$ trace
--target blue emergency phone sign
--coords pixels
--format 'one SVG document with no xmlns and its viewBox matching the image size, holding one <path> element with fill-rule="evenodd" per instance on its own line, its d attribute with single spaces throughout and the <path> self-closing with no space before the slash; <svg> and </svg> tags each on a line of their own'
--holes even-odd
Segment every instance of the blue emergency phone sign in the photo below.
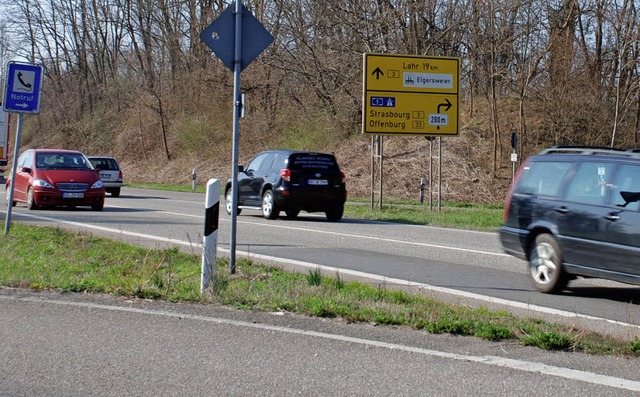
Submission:
<svg viewBox="0 0 640 397">
<path fill-rule="evenodd" d="M 43 70 L 42 66 L 31 64 L 21 63 L 12 61 L 7 64 L 3 102 L 3 110 L 7 112 L 26 113 L 36 114 L 40 112 L 40 102 L 43 83 Z"/>
</svg>

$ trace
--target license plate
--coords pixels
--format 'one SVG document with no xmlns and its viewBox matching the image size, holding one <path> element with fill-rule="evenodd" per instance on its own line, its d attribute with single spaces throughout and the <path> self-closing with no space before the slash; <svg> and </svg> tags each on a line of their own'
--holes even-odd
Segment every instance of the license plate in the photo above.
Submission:
<svg viewBox="0 0 640 397">
<path fill-rule="evenodd" d="M 62 197 L 65 198 L 84 198 L 84 193 L 62 193 Z"/>
<path fill-rule="evenodd" d="M 324 179 L 310 179 L 307 181 L 309 185 L 323 186 L 328 185 L 328 180 Z"/>
<path fill-rule="evenodd" d="M 100 178 L 104 180 L 109 180 L 111 179 L 111 175 L 108 173 L 100 173 Z"/>
</svg>

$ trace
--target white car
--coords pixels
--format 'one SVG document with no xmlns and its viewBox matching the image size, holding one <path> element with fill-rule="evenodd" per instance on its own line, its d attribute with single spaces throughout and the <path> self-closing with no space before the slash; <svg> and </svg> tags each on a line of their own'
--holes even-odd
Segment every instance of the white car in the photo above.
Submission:
<svg viewBox="0 0 640 397">
<path fill-rule="evenodd" d="M 117 161 L 113 156 L 87 156 L 92 165 L 95 169 L 99 170 L 100 178 L 103 182 L 106 188 L 106 192 L 110 193 L 112 197 L 119 197 L 121 188 L 123 184 L 123 174 Z"/>
</svg>

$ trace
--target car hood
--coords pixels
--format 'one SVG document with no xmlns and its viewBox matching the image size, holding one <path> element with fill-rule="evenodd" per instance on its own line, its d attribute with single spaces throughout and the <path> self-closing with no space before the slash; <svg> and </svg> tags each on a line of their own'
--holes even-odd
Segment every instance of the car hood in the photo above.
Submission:
<svg viewBox="0 0 640 397">
<path fill-rule="evenodd" d="M 35 173 L 34 178 L 44 180 L 52 184 L 63 182 L 71 182 L 92 184 L 99 180 L 99 176 L 96 170 L 40 170 Z"/>
</svg>

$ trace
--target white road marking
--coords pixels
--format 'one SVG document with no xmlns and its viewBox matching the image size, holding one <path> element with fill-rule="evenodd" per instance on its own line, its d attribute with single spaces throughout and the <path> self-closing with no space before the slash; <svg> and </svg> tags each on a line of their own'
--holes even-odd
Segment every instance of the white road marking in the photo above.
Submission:
<svg viewBox="0 0 640 397">
<path fill-rule="evenodd" d="M 456 247 L 418 242 L 413 242 L 395 239 L 386 238 L 348 233 L 326 231 L 315 229 L 280 225 L 276 224 L 258 223 L 242 221 L 237 221 L 237 223 L 249 224 L 253 226 L 258 226 L 276 228 L 320 234 L 331 235 L 341 237 L 346 237 L 383 242 L 408 245 L 431 248 L 443 249 L 462 252 L 510 258 L 511 256 L 507 254 Z M 167 211 L 156 211 L 181 217 L 187 217 L 204 219 L 204 216 L 193 215 Z M 230 222 L 230 220 L 224 219 L 219 220 L 225 222 Z"/>
<path fill-rule="evenodd" d="M 513 301 L 464 291 L 446 288 L 373 274 L 347 269 L 325 266 L 313 263 L 294 260 L 258 254 L 245 251 L 236 250 L 235 254 L 259 261 L 266 261 L 285 264 L 312 269 L 318 269 L 327 274 L 340 274 L 371 279 L 387 285 L 394 285 L 418 288 L 428 292 L 436 292 L 458 297 L 471 299 L 490 304 L 500 305 L 544 314 L 560 316 L 569 319 L 593 320 L 619 326 L 629 330 L 632 334 L 637 336 L 640 332 L 640 325 L 636 325 L 619 321 L 545 307 L 522 302 Z M 202 244 L 186 241 L 115 229 L 89 224 L 64 220 L 36 215 L 20 213 L 16 215 L 65 224 L 73 226 L 140 238 L 190 247 L 202 248 Z M 218 247 L 219 252 L 229 254 L 229 250 Z"/>
<path fill-rule="evenodd" d="M 633 391 L 640 391 L 640 382 L 636 381 L 589 372 L 539 363 L 486 355 L 476 356 L 460 354 L 379 341 L 347 336 L 287 327 L 270 325 L 183 313 L 163 311 L 81 302 L 76 302 L 6 296 L 0 295 L 0 299 L 22 301 L 87 308 L 177 318 L 240 327 L 320 338 L 381 348 L 408 352 L 446 359 L 475 363 L 505 368 L 532 373 L 536 373 L 588 383 Z"/>
</svg>

